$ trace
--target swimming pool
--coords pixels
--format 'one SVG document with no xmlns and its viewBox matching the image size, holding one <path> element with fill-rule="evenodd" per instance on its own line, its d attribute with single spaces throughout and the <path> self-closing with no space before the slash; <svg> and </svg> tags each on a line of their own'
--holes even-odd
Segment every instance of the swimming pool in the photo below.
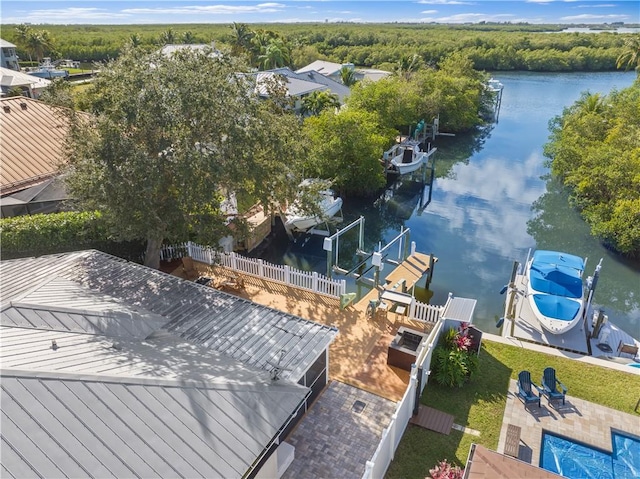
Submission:
<svg viewBox="0 0 640 479">
<path fill-rule="evenodd" d="M 612 454 L 548 432 L 543 433 L 540 460 L 540 467 L 552 472 L 560 474 L 570 479 L 636 479 L 640 477 L 640 439 L 612 431 L 613 454 Z"/>
</svg>

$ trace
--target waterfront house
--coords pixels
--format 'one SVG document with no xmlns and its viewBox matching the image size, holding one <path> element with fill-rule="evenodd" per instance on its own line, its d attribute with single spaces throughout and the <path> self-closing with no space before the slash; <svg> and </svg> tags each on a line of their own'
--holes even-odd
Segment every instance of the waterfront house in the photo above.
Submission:
<svg viewBox="0 0 640 479">
<path fill-rule="evenodd" d="M 0 67 L 8 69 L 15 71 L 20 71 L 17 53 L 16 52 L 16 45 L 9 42 L 0 38 Z"/>
<path fill-rule="evenodd" d="M 10 92 L 20 90 L 21 97 L 38 98 L 43 91 L 50 85 L 51 81 L 45 78 L 41 78 L 8 68 L 4 67 L 0 67 L 0 92 L 3 97 L 7 96 Z"/>
<path fill-rule="evenodd" d="M 0 330 L 3 397 L 1 431 L 3 444 L 2 467 L 15 477 L 157 476 L 164 477 L 280 477 L 293 458 L 293 447 L 282 442 L 327 383 L 328 350 L 337 330 L 223 292 L 93 250 L 0 262 L 3 290 Z"/>
</svg>

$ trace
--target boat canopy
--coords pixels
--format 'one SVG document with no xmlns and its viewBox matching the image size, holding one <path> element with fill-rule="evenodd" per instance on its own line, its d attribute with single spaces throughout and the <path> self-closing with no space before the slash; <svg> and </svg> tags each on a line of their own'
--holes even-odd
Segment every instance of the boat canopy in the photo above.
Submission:
<svg viewBox="0 0 640 479">
<path fill-rule="evenodd" d="M 548 264 L 537 265 L 533 264 L 530 269 L 530 274 L 531 288 L 538 292 L 564 297 L 580 299 L 583 295 L 583 286 L 581 276 L 577 270 L 560 265 Z"/>
<path fill-rule="evenodd" d="M 534 294 L 533 298 L 537 307 L 541 314 L 549 318 L 564 321 L 570 321 L 574 319 L 579 311 L 581 306 L 579 302 L 574 300 L 558 296 L 554 296 L 545 294 Z"/>
<path fill-rule="evenodd" d="M 539 250 L 534 252 L 532 265 L 538 265 L 545 264 L 560 265 L 575 269 L 581 272 L 583 271 L 585 266 L 584 261 L 581 257 L 574 255 L 560 252 L 545 250 Z"/>
</svg>

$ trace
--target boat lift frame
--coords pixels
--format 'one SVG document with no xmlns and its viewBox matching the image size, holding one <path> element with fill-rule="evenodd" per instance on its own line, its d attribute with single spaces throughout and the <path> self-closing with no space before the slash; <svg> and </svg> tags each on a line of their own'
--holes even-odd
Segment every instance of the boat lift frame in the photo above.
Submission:
<svg viewBox="0 0 640 479">
<path fill-rule="evenodd" d="M 385 262 L 397 265 L 401 263 L 408 255 L 410 242 L 410 229 L 402 227 L 401 231 L 394 239 L 384 246 L 379 241 L 377 251 L 370 253 L 364 251 L 364 228 L 365 218 L 361 215 L 359 218 L 333 235 L 324 239 L 323 248 L 327 253 L 327 277 L 331 278 L 334 271 L 347 276 L 354 276 L 358 279 L 362 279 L 365 273 L 364 268 L 368 260 L 371 259 L 372 267 L 374 271 L 373 286 L 377 288 L 380 281 L 380 273 L 383 269 Z M 356 254 L 364 258 L 352 270 L 344 270 L 337 265 L 339 253 L 339 240 L 341 235 L 356 227 L 359 227 L 358 247 Z M 398 248 L 398 253 L 397 260 L 387 259 L 390 249 L 397 244 Z M 335 239 L 335 249 L 332 247 Z"/>
</svg>

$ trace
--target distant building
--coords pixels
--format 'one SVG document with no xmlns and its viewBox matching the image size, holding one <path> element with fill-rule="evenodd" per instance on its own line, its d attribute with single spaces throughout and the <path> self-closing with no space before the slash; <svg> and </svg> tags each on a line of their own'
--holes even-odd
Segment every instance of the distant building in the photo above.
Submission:
<svg viewBox="0 0 640 479">
<path fill-rule="evenodd" d="M 346 63 L 342 64 L 321 60 L 316 60 L 310 64 L 297 70 L 296 73 L 301 74 L 312 72 L 319 73 L 337 82 L 341 83 L 341 77 L 340 72 L 343 67 L 347 67 L 353 71 L 356 80 L 367 80 L 376 81 L 389 75 L 391 75 L 391 72 L 376 69 L 366 68 L 356 68 L 353 63 Z"/>
<path fill-rule="evenodd" d="M 20 70 L 17 53 L 16 52 L 16 46 L 10 42 L 0 39 L 0 67 L 6 68 L 11 70 L 18 71 Z"/>
<path fill-rule="evenodd" d="M 161 52 L 164 56 L 169 56 L 179 51 L 185 50 L 200 51 L 204 51 L 211 48 L 213 52 L 213 56 L 219 56 L 220 52 L 215 48 L 215 44 L 213 42 L 210 44 L 168 44 L 162 47 Z"/>
<path fill-rule="evenodd" d="M 0 67 L 0 92 L 2 97 L 7 96 L 10 91 L 18 89 L 21 90 L 22 96 L 33 98 L 38 98 L 41 93 L 51 84 L 50 80 L 38 77 L 7 68 Z"/>
<path fill-rule="evenodd" d="M 2 141 L 0 179 L 0 208 L 2 217 L 7 217 L 31 214 L 56 212 L 62 210 L 62 203 L 68 196 L 61 180 L 55 178 L 58 173 L 58 166 L 63 160 L 63 145 L 67 130 L 67 124 L 63 116 L 53 107 L 43 102 L 20 96 L 0 99 L 0 124 L 2 132 Z"/>
</svg>

